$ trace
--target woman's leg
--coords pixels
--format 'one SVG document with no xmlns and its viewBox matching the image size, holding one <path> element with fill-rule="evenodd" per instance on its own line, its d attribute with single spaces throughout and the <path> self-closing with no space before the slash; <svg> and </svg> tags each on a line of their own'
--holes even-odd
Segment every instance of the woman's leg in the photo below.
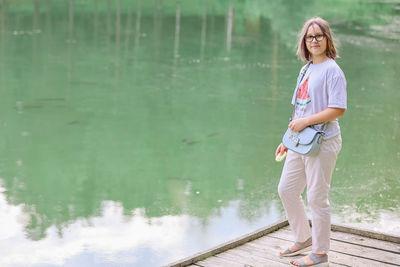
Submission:
<svg viewBox="0 0 400 267">
<path fill-rule="evenodd" d="M 299 154 L 289 150 L 286 158 L 278 188 L 279 194 L 286 212 L 286 214 L 296 242 L 305 242 L 311 235 L 311 231 L 305 210 L 304 204 L 301 195 L 306 185 L 306 180 L 304 160 L 302 156 Z"/>
<path fill-rule="evenodd" d="M 319 154 L 315 157 L 306 157 L 305 159 L 307 183 L 307 195 L 308 205 L 310 209 L 312 218 L 313 253 L 320 254 L 326 254 L 330 248 L 330 231 L 331 225 L 330 204 L 328 199 L 328 195 L 330 188 L 331 179 L 336 162 L 337 156 L 341 148 L 341 135 L 322 142 Z"/>
</svg>

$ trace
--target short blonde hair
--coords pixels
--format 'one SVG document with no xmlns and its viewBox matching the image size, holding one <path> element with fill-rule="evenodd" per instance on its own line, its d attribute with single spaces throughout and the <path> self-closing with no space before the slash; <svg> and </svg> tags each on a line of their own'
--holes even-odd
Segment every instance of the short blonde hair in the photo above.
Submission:
<svg viewBox="0 0 400 267">
<path fill-rule="evenodd" d="M 311 61 L 311 56 L 306 46 L 305 37 L 310 26 L 315 25 L 319 26 L 325 36 L 327 40 L 327 47 L 325 52 L 328 57 L 334 59 L 339 57 L 337 49 L 338 45 L 336 41 L 335 43 L 333 34 L 330 29 L 328 22 L 323 19 L 319 17 L 313 17 L 306 22 L 300 32 L 298 42 L 297 51 L 296 53 L 300 60 L 307 62 Z"/>
</svg>

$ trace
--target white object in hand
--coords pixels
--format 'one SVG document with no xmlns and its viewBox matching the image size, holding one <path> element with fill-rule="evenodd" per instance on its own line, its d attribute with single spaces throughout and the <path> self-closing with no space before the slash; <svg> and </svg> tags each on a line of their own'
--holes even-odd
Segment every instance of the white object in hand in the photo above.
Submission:
<svg viewBox="0 0 400 267">
<path fill-rule="evenodd" d="M 280 162 L 284 160 L 287 154 L 286 150 L 283 154 L 279 154 L 277 155 L 275 160 L 278 162 Z"/>
</svg>

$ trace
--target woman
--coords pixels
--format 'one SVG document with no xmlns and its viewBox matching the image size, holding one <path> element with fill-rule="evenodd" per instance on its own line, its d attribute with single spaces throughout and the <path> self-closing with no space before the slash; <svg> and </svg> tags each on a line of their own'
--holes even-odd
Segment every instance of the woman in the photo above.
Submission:
<svg viewBox="0 0 400 267">
<path fill-rule="evenodd" d="M 310 125 L 327 123 L 324 138 L 317 156 L 308 157 L 289 150 L 281 143 L 276 150 L 276 157 L 287 151 L 287 157 L 283 169 L 278 189 L 291 228 L 296 242 L 285 251 L 280 252 L 281 256 L 290 257 L 312 250 L 312 253 L 300 259 L 294 259 L 289 262 L 294 266 L 329 266 L 327 253 L 330 247 L 330 205 L 328 199 L 328 194 L 332 175 L 338 154 L 342 143 L 339 124 L 337 119 L 343 115 L 347 107 L 346 80 L 342 71 L 334 60 L 338 55 L 329 25 L 326 21 L 316 16 L 305 23 L 299 37 L 297 55 L 302 61 L 310 63 L 306 72 L 299 85 L 298 94 L 293 96 L 292 104 L 295 104 L 294 119 L 290 122 L 288 127 L 293 131 L 298 132 Z M 307 218 L 301 195 L 307 185 L 307 198 L 312 218 L 312 230 Z"/>
</svg>

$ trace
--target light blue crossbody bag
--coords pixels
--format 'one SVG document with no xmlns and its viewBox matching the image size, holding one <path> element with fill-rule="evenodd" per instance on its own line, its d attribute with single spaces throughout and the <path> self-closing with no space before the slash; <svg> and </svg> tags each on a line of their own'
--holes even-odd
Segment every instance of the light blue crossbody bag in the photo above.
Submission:
<svg viewBox="0 0 400 267">
<path fill-rule="evenodd" d="M 327 123 L 324 123 L 321 128 L 321 130 L 316 129 L 315 125 L 309 126 L 299 132 L 294 132 L 288 128 L 285 133 L 282 140 L 283 145 L 289 149 L 300 154 L 307 156 L 314 156 L 318 153 L 324 136 Z M 293 119 L 293 115 L 296 107 L 297 99 L 298 88 L 310 64 L 309 62 L 301 73 L 301 77 L 297 84 L 295 94 L 295 101 L 293 110 L 292 115 L 290 121 Z"/>
</svg>

